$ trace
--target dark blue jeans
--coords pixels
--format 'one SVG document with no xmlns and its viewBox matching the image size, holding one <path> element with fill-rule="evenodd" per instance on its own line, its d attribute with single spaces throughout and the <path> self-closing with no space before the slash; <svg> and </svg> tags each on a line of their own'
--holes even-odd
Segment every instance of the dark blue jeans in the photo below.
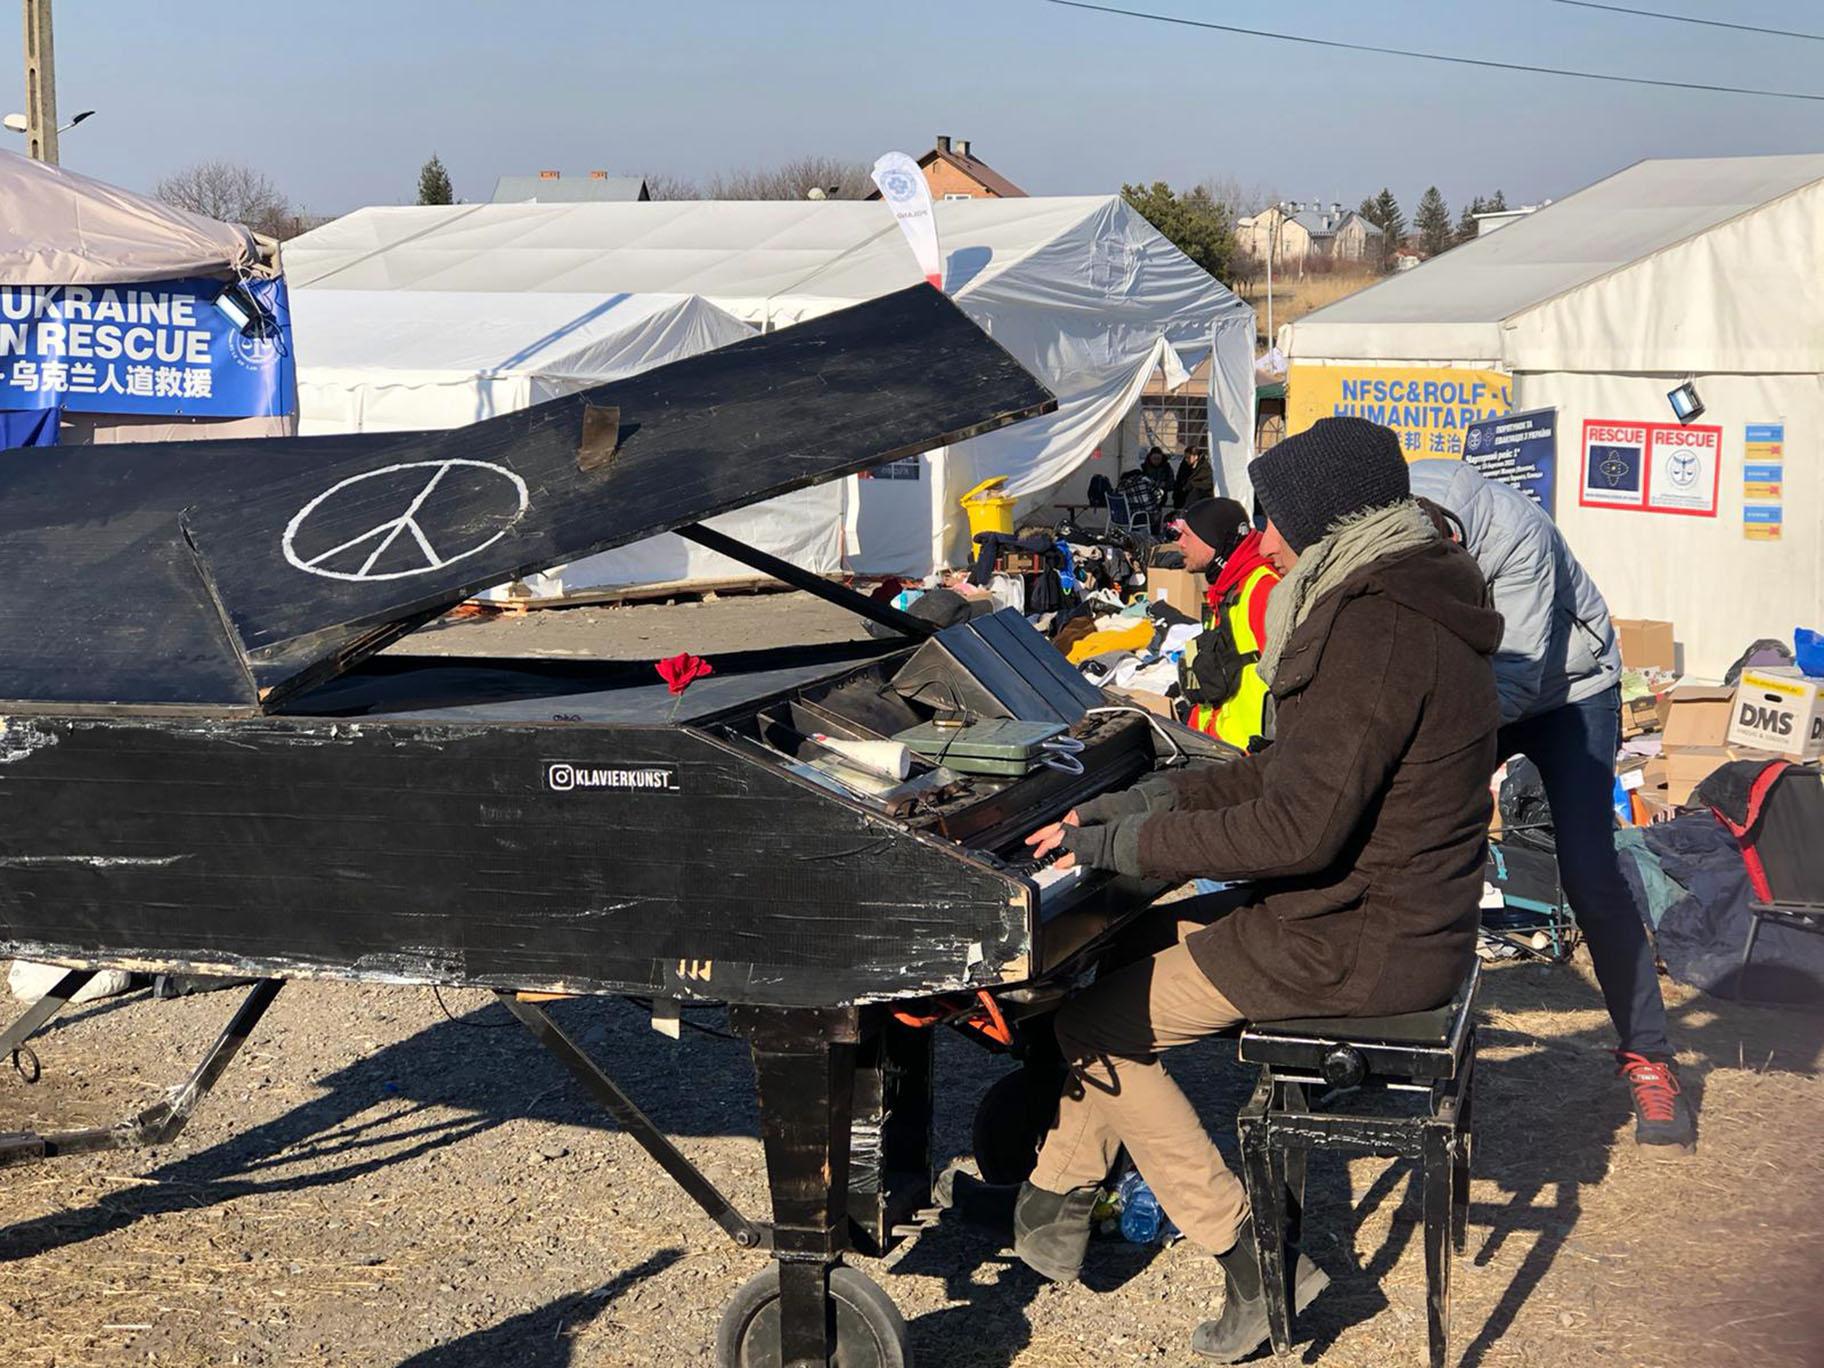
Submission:
<svg viewBox="0 0 1824 1368">
<path fill-rule="evenodd" d="M 1668 1060 L 1672 1054 L 1654 960 L 1641 913 L 1620 870 L 1614 843 L 1614 758 L 1620 739 L 1619 686 L 1579 703 L 1568 704 L 1503 728 L 1498 739 L 1502 758 L 1524 753 L 1539 769 L 1553 820 L 1560 878 L 1587 945 L 1621 1049 Z"/>
</svg>

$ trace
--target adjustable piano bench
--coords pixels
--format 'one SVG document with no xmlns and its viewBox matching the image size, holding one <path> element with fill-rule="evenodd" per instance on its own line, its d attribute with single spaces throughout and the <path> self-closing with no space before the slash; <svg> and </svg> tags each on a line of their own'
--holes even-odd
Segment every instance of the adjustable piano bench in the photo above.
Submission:
<svg viewBox="0 0 1824 1368">
<path fill-rule="evenodd" d="M 1444 1365 L 1448 1335 L 1450 1256 L 1465 1246 L 1472 1130 L 1471 1094 L 1476 1048 L 1474 1002 L 1481 971 L 1477 963 L 1448 1005 L 1428 1011 L 1390 1017 L 1305 1019 L 1250 1024 L 1239 1037 L 1239 1058 L 1262 1068 L 1254 1093 L 1237 1118 L 1245 1184 L 1254 1219 L 1274 1352 L 1288 1353 L 1293 1325 L 1284 1247 L 1299 1237 L 1307 1157 L 1313 1149 L 1416 1158 L 1420 1162 L 1431 1368 Z M 1307 1097 L 1307 1087 L 1320 1091 L 1314 1102 Z M 1347 1098 L 1348 1109 L 1327 1109 Z"/>
</svg>

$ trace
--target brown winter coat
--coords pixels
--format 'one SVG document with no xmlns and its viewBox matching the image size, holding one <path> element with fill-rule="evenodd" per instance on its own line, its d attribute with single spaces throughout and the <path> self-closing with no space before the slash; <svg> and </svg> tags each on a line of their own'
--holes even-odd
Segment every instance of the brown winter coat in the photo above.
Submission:
<svg viewBox="0 0 1824 1368">
<path fill-rule="evenodd" d="M 1187 941 L 1200 968 L 1249 1019 L 1390 1014 L 1427 1009 L 1449 999 L 1473 958 L 1499 709 L 1489 656 L 1501 639 L 1501 624 L 1476 565 L 1459 547 L 1437 543 L 1372 562 L 1322 597 L 1289 640 L 1271 689 L 1277 704 L 1277 740 L 1263 753 L 1175 777 L 1176 808 L 1139 819 L 1137 845 L 1124 841 L 1147 876 L 1249 881 L 1258 897 Z"/>
</svg>

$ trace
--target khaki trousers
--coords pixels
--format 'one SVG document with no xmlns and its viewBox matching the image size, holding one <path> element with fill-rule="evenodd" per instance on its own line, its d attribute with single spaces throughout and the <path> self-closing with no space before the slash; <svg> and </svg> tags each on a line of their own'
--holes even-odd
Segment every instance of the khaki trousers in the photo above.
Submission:
<svg viewBox="0 0 1824 1368">
<path fill-rule="evenodd" d="M 1248 1210 L 1243 1186 L 1225 1164 L 1190 1103 L 1160 1062 L 1159 1052 L 1232 1028 L 1245 1019 L 1196 966 L 1190 951 L 1181 943 L 1108 974 L 1057 1012 L 1056 1037 L 1071 1071 L 1054 1127 L 1044 1141 L 1030 1182 L 1055 1194 L 1103 1182 L 1123 1144 L 1165 1211 L 1186 1237 L 1213 1254 L 1231 1249 Z"/>
</svg>

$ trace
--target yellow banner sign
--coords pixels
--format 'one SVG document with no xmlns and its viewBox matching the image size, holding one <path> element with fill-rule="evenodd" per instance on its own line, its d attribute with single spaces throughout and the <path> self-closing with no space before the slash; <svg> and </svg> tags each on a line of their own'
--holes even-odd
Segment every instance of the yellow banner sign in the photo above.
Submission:
<svg viewBox="0 0 1824 1368">
<path fill-rule="evenodd" d="M 1382 424 L 1398 433 L 1408 460 L 1462 456 L 1465 431 L 1475 422 L 1509 413 L 1511 406 L 1511 377 L 1498 372 L 1467 369 L 1293 364 L 1288 373 L 1287 434 L 1303 431 L 1324 416 L 1357 416 Z"/>
</svg>

